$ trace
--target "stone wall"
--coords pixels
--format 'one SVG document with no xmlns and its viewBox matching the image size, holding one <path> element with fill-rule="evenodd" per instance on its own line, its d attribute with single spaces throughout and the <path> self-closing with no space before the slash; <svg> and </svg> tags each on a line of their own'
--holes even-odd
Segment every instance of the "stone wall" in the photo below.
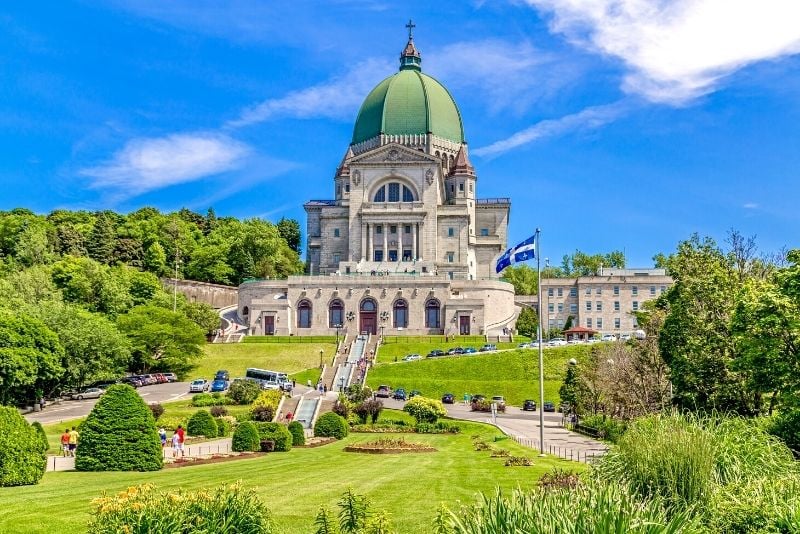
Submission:
<svg viewBox="0 0 800 534">
<path fill-rule="evenodd" d="M 186 296 L 189 302 L 204 302 L 217 309 L 235 305 L 238 303 L 238 288 L 234 287 L 195 281 L 187 280 L 177 280 L 177 291 Z M 165 290 L 169 292 L 173 291 L 175 287 L 175 278 L 162 278 L 162 284 Z"/>
</svg>

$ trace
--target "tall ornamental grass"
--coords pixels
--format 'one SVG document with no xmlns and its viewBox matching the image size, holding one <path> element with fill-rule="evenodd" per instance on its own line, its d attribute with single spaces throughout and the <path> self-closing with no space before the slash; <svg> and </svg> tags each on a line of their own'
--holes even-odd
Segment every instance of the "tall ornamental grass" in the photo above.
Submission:
<svg viewBox="0 0 800 534">
<path fill-rule="evenodd" d="M 672 534 L 696 532 L 698 524 L 692 519 L 690 510 L 676 510 L 669 514 L 660 499 L 642 499 L 632 490 L 624 485 L 615 485 L 592 482 L 575 488 L 551 489 L 540 488 L 533 491 L 514 490 L 508 498 L 498 490 L 493 496 L 482 495 L 476 505 L 440 514 L 434 530 L 439 534 Z"/>
</svg>

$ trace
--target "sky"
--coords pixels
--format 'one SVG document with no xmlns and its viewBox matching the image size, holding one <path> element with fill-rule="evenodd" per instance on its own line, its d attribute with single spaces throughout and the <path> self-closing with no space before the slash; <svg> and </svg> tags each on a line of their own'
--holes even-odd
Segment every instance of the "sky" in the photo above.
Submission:
<svg viewBox="0 0 800 534">
<path fill-rule="evenodd" d="M 754 237 L 764 253 L 797 246 L 800 224 L 800 2 L 793 0 L 496 0 L 450 2 L 367 0 L 293 1 L 128 0 L 98 2 L 63 0 L 4 3 L 0 8 L 0 210 L 24 207 L 43 214 L 57 208 L 130 212 L 146 205 L 170 211 L 186 207 L 202 213 L 213 206 L 218 216 L 296 218 L 305 226 L 303 201 L 333 197 L 333 174 L 348 146 L 358 108 L 371 88 L 396 70 L 411 18 L 424 72 L 440 80 L 452 92 L 462 114 L 470 156 L 478 174 L 478 197 L 511 197 L 509 246 L 541 229 L 541 255 L 557 265 L 564 253 L 625 251 L 629 266 L 650 267 L 654 253 L 669 253 L 695 232 L 723 243 L 730 228 Z"/>
</svg>

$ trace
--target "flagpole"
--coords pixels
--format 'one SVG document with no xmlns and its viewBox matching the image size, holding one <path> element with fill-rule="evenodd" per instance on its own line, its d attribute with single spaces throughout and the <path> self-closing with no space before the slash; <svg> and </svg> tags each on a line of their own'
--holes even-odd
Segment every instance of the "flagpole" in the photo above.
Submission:
<svg viewBox="0 0 800 534">
<path fill-rule="evenodd" d="M 535 251 L 537 262 L 537 290 L 538 326 L 537 330 L 538 336 L 539 374 L 539 421 L 540 427 L 539 431 L 540 443 L 540 455 L 544 457 L 544 407 L 544 376 L 543 359 L 542 336 L 542 323 L 543 319 L 541 291 L 540 244 L 540 229 L 537 228 L 535 234 Z"/>
</svg>

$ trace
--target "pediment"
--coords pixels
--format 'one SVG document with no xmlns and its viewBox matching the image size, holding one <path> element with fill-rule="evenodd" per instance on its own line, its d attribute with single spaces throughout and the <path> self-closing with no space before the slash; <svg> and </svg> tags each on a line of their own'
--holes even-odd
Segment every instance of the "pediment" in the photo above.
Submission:
<svg viewBox="0 0 800 534">
<path fill-rule="evenodd" d="M 435 157 L 418 150 L 406 147 L 396 143 L 390 143 L 361 154 L 351 159 L 348 165 L 367 164 L 392 165 L 413 163 L 438 164 L 439 160 Z"/>
</svg>

